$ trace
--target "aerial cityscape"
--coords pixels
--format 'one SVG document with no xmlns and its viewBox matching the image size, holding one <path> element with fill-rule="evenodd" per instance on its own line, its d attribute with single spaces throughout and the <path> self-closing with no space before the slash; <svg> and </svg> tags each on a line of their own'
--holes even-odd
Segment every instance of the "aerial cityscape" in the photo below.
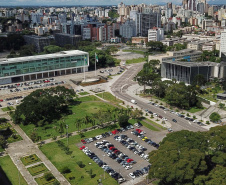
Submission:
<svg viewBox="0 0 226 185">
<path fill-rule="evenodd" d="M 106 0 L 81 1 L 75 0 L 33 0 L 0 0 L 0 185 L 137 185 L 226 185 L 226 2 L 218 0 L 174 0 L 170 1 Z"/>
</svg>

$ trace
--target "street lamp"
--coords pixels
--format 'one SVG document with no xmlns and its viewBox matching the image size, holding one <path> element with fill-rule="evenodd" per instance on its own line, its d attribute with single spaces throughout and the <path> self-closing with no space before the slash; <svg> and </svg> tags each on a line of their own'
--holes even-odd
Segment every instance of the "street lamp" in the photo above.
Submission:
<svg viewBox="0 0 226 185">
<path fill-rule="evenodd" d="M 68 125 L 66 125 L 67 133 L 67 147 L 68 145 Z"/>
</svg>

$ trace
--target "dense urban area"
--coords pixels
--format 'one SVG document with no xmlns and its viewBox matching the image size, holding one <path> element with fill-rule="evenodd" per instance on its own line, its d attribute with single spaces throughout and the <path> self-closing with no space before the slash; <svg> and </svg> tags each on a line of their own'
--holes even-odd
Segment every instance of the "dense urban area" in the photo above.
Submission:
<svg viewBox="0 0 226 185">
<path fill-rule="evenodd" d="M 48 7 L 43 0 L 43 6 L 36 5 L 30 1 L 15 1 L 21 3 L 11 7 L 13 1 L 0 3 L 0 185 L 114 185 L 118 184 L 129 185 L 226 185 L 226 2 L 199 0 L 183 0 L 175 2 L 158 3 L 162 5 L 146 4 L 142 2 L 132 5 L 121 2 L 117 5 L 99 5 L 67 5 L 70 1 L 60 2 L 66 4 L 60 7 L 55 1 Z"/>
</svg>

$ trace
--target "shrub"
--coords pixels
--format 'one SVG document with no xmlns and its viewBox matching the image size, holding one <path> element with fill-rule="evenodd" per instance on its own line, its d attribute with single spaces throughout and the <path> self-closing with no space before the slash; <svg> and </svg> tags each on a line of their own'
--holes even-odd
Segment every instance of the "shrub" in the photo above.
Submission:
<svg viewBox="0 0 226 185">
<path fill-rule="evenodd" d="M 205 121 L 207 122 L 205 123 L 209 125 L 211 123 L 209 121 Z"/>
<path fill-rule="evenodd" d="M 69 168 L 66 166 L 61 169 L 61 173 L 66 174 L 66 173 L 70 173 L 71 172 L 70 168 Z"/>
<path fill-rule="evenodd" d="M 50 173 L 46 173 L 45 172 L 44 177 L 46 181 L 50 181 L 50 180 L 54 179 L 54 176 Z"/>
<path fill-rule="evenodd" d="M 57 139 L 57 136 L 53 136 L 52 139 L 55 140 Z"/>
</svg>

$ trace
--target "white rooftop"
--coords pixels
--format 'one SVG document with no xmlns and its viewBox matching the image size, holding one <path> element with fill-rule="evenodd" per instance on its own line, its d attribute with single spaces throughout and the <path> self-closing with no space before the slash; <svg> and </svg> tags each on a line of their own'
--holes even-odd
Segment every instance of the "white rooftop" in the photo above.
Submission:
<svg viewBox="0 0 226 185">
<path fill-rule="evenodd" d="M 74 56 L 88 54 L 88 52 L 86 52 L 78 50 L 71 50 L 69 51 L 62 51 L 57 53 L 49 54 L 40 55 L 30 56 L 14 58 L 10 58 L 6 59 L 7 58 L 1 59 L 0 60 L 0 64 L 14 63 L 30 61 L 38 60 L 42 59 L 57 58 L 65 57 L 70 56 Z"/>
</svg>

